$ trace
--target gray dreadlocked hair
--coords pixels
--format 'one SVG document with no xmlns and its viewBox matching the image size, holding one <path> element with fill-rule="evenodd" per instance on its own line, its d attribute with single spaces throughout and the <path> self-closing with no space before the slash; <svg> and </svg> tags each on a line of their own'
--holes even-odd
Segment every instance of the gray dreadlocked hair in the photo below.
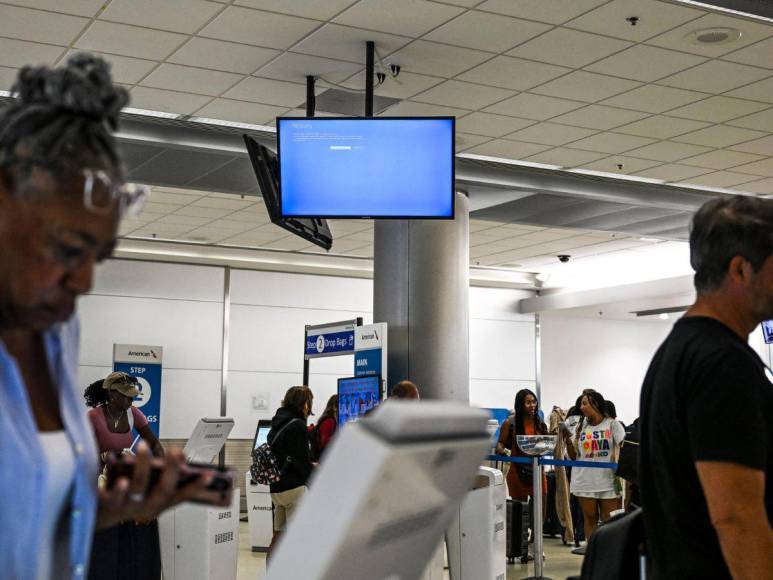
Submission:
<svg viewBox="0 0 773 580">
<path fill-rule="evenodd" d="M 102 59 L 88 54 L 76 54 L 68 59 L 65 66 L 54 69 L 45 66 L 25 67 L 20 71 L 12 90 L 15 99 L 0 111 L 0 178 L 9 190 L 18 189 L 29 176 L 34 167 L 44 169 L 57 178 L 69 178 L 85 168 L 102 169 L 118 179 L 123 180 L 123 168 L 112 132 L 117 129 L 118 115 L 129 99 L 127 91 L 113 84 L 110 73 L 110 65 Z"/>
</svg>

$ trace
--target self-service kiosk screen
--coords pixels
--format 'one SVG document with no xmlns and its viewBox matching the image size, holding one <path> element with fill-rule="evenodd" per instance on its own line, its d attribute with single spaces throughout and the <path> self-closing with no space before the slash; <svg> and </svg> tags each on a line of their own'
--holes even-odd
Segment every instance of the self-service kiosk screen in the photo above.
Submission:
<svg viewBox="0 0 773 580">
<path fill-rule="evenodd" d="M 281 213 L 284 218 L 420 218 L 454 219 L 454 117 L 378 118 L 277 118 L 277 137 L 280 166 Z"/>
<path fill-rule="evenodd" d="M 773 320 L 762 321 L 762 327 L 764 338 L 766 344 L 773 344 Z"/>
<path fill-rule="evenodd" d="M 343 378 L 338 380 L 339 412 L 339 425 L 358 419 L 376 407 L 381 402 L 381 378 L 377 376 L 366 376 L 368 377 Z"/>
<path fill-rule="evenodd" d="M 271 428 L 271 421 L 261 420 L 258 425 L 255 436 L 254 440 L 253 449 L 256 449 L 263 444 L 267 443 L 267 439 L 269 432 Z"/>
</svg>

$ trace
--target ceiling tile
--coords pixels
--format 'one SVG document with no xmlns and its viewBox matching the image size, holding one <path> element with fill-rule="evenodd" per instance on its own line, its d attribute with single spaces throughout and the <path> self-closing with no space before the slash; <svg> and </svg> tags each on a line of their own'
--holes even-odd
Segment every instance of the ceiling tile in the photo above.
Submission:
<svg viewBox="0 0 773 580">
<path fill-rule="evenodd" d="M 237 74 L 164 63 L 157 68 L 141 82 L 141 85 L 170 90 L 180 90 L 185 92 L 217 96 L 236 84 L 244 76 Z"/>
<path fill-rule="evenodd" d="M 375 43 L 382 57 L 388 56 L 412 40 L 405 36 L 392 35 L 333 24 L 326 24 L 293 47 L 292 51 L 317 56 L 349 61 L 365 64 L 365 43 L 370 40 Z"/>
<path fill-rule="evenodd" d="M 637 174 L 646 169 L 659 165 L 660 162 L 635 158 L 626 156 L 615 155 L 582 166 L 583 169 L 624 175 L 629 174 Z M 618 167 L 622 164 L 622 168 Z"/>
<path fill-rule="evenodd" d="M 584 151 L 576 149 L 560 148 L 554 148 L 554 149 L 538 154 L 528 158 L 528 161 L 566 167 L 577 167 L 605 157 L 606 155 L 593 152 Z"/>
<path fill-rule="evenodd" d="M 280 3 L 275 0 L 236 0 L 234 4 L 248 7 L 262 9 L 291 15 L 320 20 L 327 20 L 353 4 L 357 0 L 282 0 Z"/>
<path fill-rule="evenodd" d="M 406 100 L 392 106 L 377 116 L 453 116 L 460 117 L 467 114 L 469 111 L 456 108 L 446 107 L 438 105 L 433 105 Z"/>
<path fill-rule="evenodd" d="M 493 137 L 501 137 L 525 127 L 534 123 L 534 121 L 523 119 L 480 112 L 474 112 L 456 121 L 457 129 L 463 132 Z"/>
<path fill-rule="evenodd" d="M 771 71 L 738 64 L 713 60 L 659 81 L 659 84 L 710 93 L 722 93 L 757 81 L 772 75 Z"/>
<path fill-rule="evenodd" d="M 383 32 L 418 37 L 435 28 L 463 12 L 462 8 L 449 6 L 423 0 L 391 0 L 387 3 L 380 0 L 362 0 L 334 19 L 338 23 Z"/>
<path fill-rule="evenodd" d="M 202 30 L 198 35 L 205 37 L 273 48 L 286 49 L 293 45 L 320 25 L 318 21 L 238 7 L 230 6 Z"/>
<path fill-rule="evenodd" d="M 129 84 L 136 84 L 148 74 L 159 63 L 152 61 L 112 55 L 100 54 L 90 50 L 88 54 L 93 54 L 102 57 L 110 64 L 112 77 L 115 82 Z M 78 53 L 85 51 L 73 50 L 68 53 L 68 56 Z"/>
<path fill-rule="evenodd" d="M 641 177 L 646 177 L 654 179 L 659 179 L 668 182 L 676 182 L 690 179 L 709 172 L 708 170 L 699 168 L 676 164 L 666 164 L 650 169 L 641 171 L 637 175 Z"/>
<path fill-rule="evenodd" d="M 579 68 L 629 47 L 629 42 L 565 28 L 556 28 L 544 34 L 519 46 L 507 54 L 511 56 L 544 62 L 574 68 Z"/>
<path fill-rule="evenodd" d="M 768 68 L 773 68 L 773 63 L 771 59 L 771 54 L 773 54 L 773 38 L 769 38 L 751 46 L 739 50 L 730 54 L 723 56 L 723 59 L 744 64 Z"/>
<path fill-rule="evenodd" d="M 727 96 L 737 97 L 745 99 L 749 99 L 773 104 L 773 77 L 753 83 L 729 92 Z"/>
<path fill-rule="evenodd" d="M 211 20 L 213 16 L 223 9 L 223 5 L 203 0 L 112 0 L 98 17 L 103 20 L 190 34 L 194 33 Z"/>
<path fill-rule="evenodd" d="M 544 83 L 570 71 L 569 69 L 505 56 L 499 56 L 459 76 L 462 80 L 517 90 L 525 90 Z"/>
<path fill-rule="evenodd" d="M 655 138 L 658 139 L 666 139 L 703 128 L 709 126 L 709 123 L 663 116 L 654 116 L 615 129 L 616 132 Z"/>
<path fill-rule="evenodd" d="M 190 206 L 186 206 L 176 211 L 175 214 L 179 215 L 197 217 L 207 217 L 213 220 L 222 218 L 231 213 L 232 210 L 226 209 L 205 208 Z"/>
<path fill-rule="evenodd" d="M 279 50 L 257 47 L 211 39 L 196 37 L 192 38 L 166 60 L 171 63 L 188 65 L 244 74 L 250 74 L 279 54 Z"/>
<path fill-rule="evenodd" d="M 66 46 L 70 44 L 89 22 L 89 19 L 8 5 L 0 4 L 0 36 L 20 39 L 28 41 L 35 41 Z"/>
<path fill-rule="evenodd" d="M 464 133 L 457 131 L 455 137 L 456 147 L 456 151 L 459 152 L 465 151 L 475 146 L 490 140 L 490 137 L 483 136 L 466 133 Z"/>
<path fill-rule="evenodd" d="M 253 202 L 250 200 L 209 196 L 205 196 L 193 202 L 192 206 L 197 207 L 201 207 L 221 209 L 229 209 L 233 211 L 242 210 L 250 206 Z M 220 227 L 221 224 L 213 223 L 213 225 Z M 237 227 L 242 228 L 243 224 L 239 223 Z M 235 227 L 232 223 L 229 227 Z"/>
<path fill-rule="evenodd" d="M 105 4 L 105 0 L 68 0 L 66 3 L 61 0 L 13 0 L 13 4 L 23 6 L 79 16 L 83 16 L 89 18 L 93 17 Z"/>
<path fill-rule="evenodd" d="M 186 40 L 185 35 L 120 24 L 97 21 L 93 23 L 75 45 L 78 48 L 154 60 L 163 60 L 168 56 Z"/>
<path fill-rule="evenodd" d="M 666 48 L 693 53 L 708 57 L 717 57 L 768 37 L 772 34 L 770 26 L 748 20 L 715 13 L 711 13 L 667 32 L 648 41 L 648 44 L 652 44 Z M 700 43 L 689 40 L 687 36 L 692 32 L 717 28 L 730 28 L 739 30 L 742 34 L 738 40 L 730 43 Z"/>
<path fill-rule="evenodd" d="M 422 40 L 418 40 L 404 47 L 389 57 L 389 63 L 399 65 L 405 70 L 416 73 L 447 77 L 451 77 L 478 65 L 491 57 L 490 53 L 483 52 L 466 48 L 461 48 Z"/>
<path fill-rule="evenodd" d="M 755 175 L 767 177 L 773 176 L 773 156 L 765 159 L 744 165 L 734 167 L 734 171 L 744 173 L 749 173 Z"/>
<path fill-rule="evenodd" d="M 374 92 L 375 95 L 385 96 L 402 99 L 409 98 L 431 87 L 443 82 L 443 78 L 414 74 L 409 72 L 401 71 L 398 78 L 394 80 L 388 77 L 383 84 L 375 87 Z M 342 84 L 349 87 L 363 90 L 365 86 L 365 73 L 362 71 Z"/>
<path fill-rule="evenodd" d="M 531 92 L 555 97 L 568 98 L 590 102 L 595 102 L 638 87 L 641 83 L 584 71 L 575 71 L 569 74 L 532 89 Z"/>
<path fill-rule="evenodd" d="M 191 114 L 205 104 L 210 101 L 210 97 L 138 86 L 131 90 L 130 94 L 131 98 L 130 107 L 181 114 Z"/>
<path fill-rule="evenodd" d="M 536 95 L 528 93 L 521 93 L 521 94 L 486 108 L 486 112 L 496 113 L 538 120 L 545 120 L 582 107 L 585 104 L 581 102 Z"/>
<path fill-rule="evenodd" d="M 762 156 L 747 153 L 725 150 L 717 150 L 681 160 L 684 164 L 716 170 L 720 170 L 732 168 L 743 164 L 761 160 Z"/>
<path fill-rule="evenodd" d="M 196 111 L 196 116 L 221 120 L 264 125 L 274 121 L 277 116 L 283 116 L 287 111 L 287 107 L 281 107 L 237 101 L 222 98 L 218 98 L 209 103 Z"/>
<path fill-rule="evenodd" d="M 739 151 L 764 155 L 769 156 L 773 156 L 773 135 L 768 135 L 768 136 L 752 141 L 732 146 L 731 149 Z"/>
<path fill-rule="evenodd" d="M 10 90 L 14 83 L 15 83 L 18 72 L 18 69 L 5 67 L 0 67 L 0 89 L 5 90 Z"/>
<path fill-rule="evenodd" d="M 762 194 L 773 194 L 773 178 L 767 178 L 765 179 L 749 182 L 738 188 L 746 192 Z"/>
<path fill-rule="evenodd" d="M 553 146 L 558 146 L 587 137 L 595 133 L 595 130 L 551 123 L 539 123 L 522 129 L 506 136 L 507 138 L 517 140 Z"/>
<path fill-rule="evenodd" d="M 53 64 L 62 54 L 64 49 L 60 47 L 4 38 L 0 38 L 0 65 L 20 68 L 27 65 Z"/>
<path fill-rule="evenodd" d="M 617 109 L 600 105 L 590 105 L 563 115 L 554 119 L 556 122 L 588 128 L 607 130 L 643 118 L 646 114 L 621 109 Z"/>
<path fill-rule="evenodd" d="M 730 125 L 764 131 L 773 132 L 773 108 L 733 120 L 728 122 Z"/>
<path fill-rule="evenodd" d="M 478 11 L 469 11 L 457 17 L 426 35 L 425 39 L 439 42 L 499 53 L 503 52 L 540 34 L 550 29 L 549 25 Z"/>
<path fill-rule="evenodd" d="M 671 162 L 711 151 L 711 148 L 694 145 L 664 141 L 630 151 L 630 155 L 640 158 L 649 159 L 666 162 Z"/>
<path fill-rule="evenodd" d="M 568 147 L 611 154 L 620 153 L 646 145 L 653 143 L 656 140 L 649 138 L 605 132 L 601 133 L 570 143 Z"/>
<path fill-rule="evenodd" d="M 647 82 L 651 82 L 696 65 L 705 62 L 705 58 L 687 54 L 644 45 L 636 45 L 624 51 L 588 66 L 586 70 Z"/>
<path fill-rule="evenodd" d="M 306 84 L 299 84 L 254 77 L 250 77 L 243 80 L 223 95 L 228 98 L 279 106 L 290 108 L 296 108 L 306 100 Z"/>
<path fill-rule="evenodd" d="M 675 116 L 715 123 L 719 123 L 766 109 L 769 105 L 738 99 L 721 96 L 716 96 L 676 109 L 669 111 L 668 114 Z"/>
<path fill-rule="evenodd" d="M 681 142 L 718 148 L 722 148 L 766 136 L 765 133 L 751 130 L 720 125 L 715 125 L 697 131 L 676 137 L 673 140 Z"/>
<path fill-rule="evenodd" d="M 638 42 L 645 40 L 705 14 L 703 11 L 658 1 L 652 0 L 645 2 L 641 0 L 614 0 L 567 23 L 566 27 L 579 29 Z M 635 26 L 631 26 L 625 19 L 631 16 L 638 16 L 639 20 Z"/>
<path fill-rule="evenodd" d="M 604 101 L 602 104 L 652 113 L 660 113 L 705 98 L 707 94 L 656 85 L 645 85 Z"/>
<path fill-rule="evenodd" d="M 423 102 L 475 110 L 480 109 L 509 97 L 513 94 L 510 90 L 452 80 L 449 80 L 413 97 L 415 101 Z"/>
<path fill-rule="evenodd" d="M 728 188 L 754 180 L 756 178 L 751 175 L 726 171 L 718 171 L 716 172 L 707 174 L 689 179 L 686 183 L 703 186 L 719 188 Z"/>
<path fill-rule="evenodd" d="M 476 7 L 477 9 L 554 24 L 560 24 L 594 8 L 608 0 L 521 0 L 515 2 L 511 0 L 487 0 Z"/>
<path fill-rule="evenodd" d="M 466 153 L 515 160 L 522 160 L 534 154 L 545 150 L 550 147 L 528 143 L 515 142 L 502 139 L 497 139 L 469 149 Z"/>
<path fill-rule="evenodd" d="M 255 74 L 261 77 L 297 82 L 306 82 L 306 76 L 310 75 L 338 83 L 354 75 L 362 68 L 359 64 L 294 53 L 286 52 L 269 64 L 259 69 Z"/>
</svg>

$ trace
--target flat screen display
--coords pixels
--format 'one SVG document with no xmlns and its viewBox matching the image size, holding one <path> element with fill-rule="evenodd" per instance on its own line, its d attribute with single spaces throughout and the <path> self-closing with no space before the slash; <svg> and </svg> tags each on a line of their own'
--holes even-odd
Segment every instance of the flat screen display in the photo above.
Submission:
<svg viewBox="0 0 773 580">
<path fill-rule="evenodd" d="M 271 429 L 271 421 L 265 420 L 260 420 L 257 427 L 253 445 L 253 449 L 256 449 L 262 445 L 262 444 L 267 443 L 267 438 L 269 433 Z"/>
<path fill-rule="evenodd" d="M 453 117 L 409 118 L 277 118 L 280 175 L 281 213 L 283 217 L 346 218 L 395 218 L 452 219 L 454 215 L 454 147 L 455 121 Z"/>
<path fill-rule="evenodd" d="M 381 378 L 377 376 L 367 376 L 369 377 L 346 378 L 338 379 L 339 425 L 358 419 L 377 407 L 381 400 Z"/>
<path fill-rule="evenodd" d="M 762 321 L 762 327 L 764 339 L 766 344 L 773 344 L 773 320 Z"/>
</svg>

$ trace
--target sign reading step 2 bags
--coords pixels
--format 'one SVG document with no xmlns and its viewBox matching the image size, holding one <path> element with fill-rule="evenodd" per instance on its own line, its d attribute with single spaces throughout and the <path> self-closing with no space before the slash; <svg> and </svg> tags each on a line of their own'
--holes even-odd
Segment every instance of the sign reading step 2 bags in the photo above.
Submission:
<svg viewBox="0 0 773 580">
<path fill-rule="evenodd" d="M 147 418 L 150 427 L 156 436 L 160 438 L 160 403 L 161 399 L 163 347 L 159 346 L 114 344 L 113 361 L 113 370 L 124 372 L 138 379 L 140 394 L 134 401 L 134 406 L 141 410 Z M 137 439 L 138 435 L 135 429 L 133 439 Z"/>
</svg>

